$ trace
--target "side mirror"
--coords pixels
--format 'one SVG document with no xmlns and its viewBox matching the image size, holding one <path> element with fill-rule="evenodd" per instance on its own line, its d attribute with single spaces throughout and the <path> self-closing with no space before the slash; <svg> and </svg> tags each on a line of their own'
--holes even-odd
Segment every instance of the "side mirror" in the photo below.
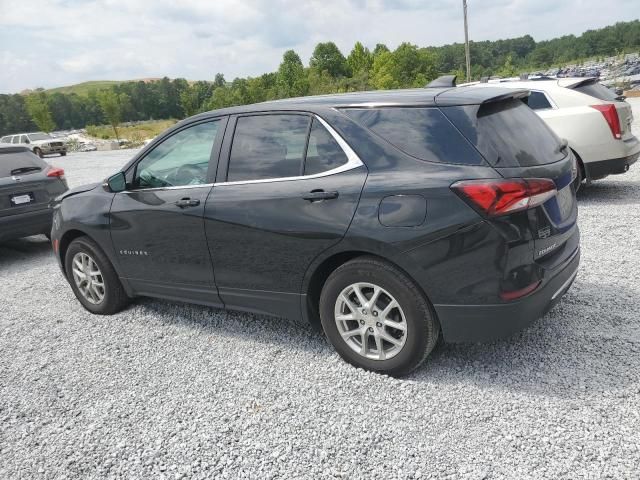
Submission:
<svg viewBox="0 0 640 480">
<path fill-rule="evenodd" d="M 25 139 L 25 143 L 28 144 L 30 144 L 31 143 L 29 139 Z"/>
<path fill-rule="evenodd" d="M 618 96 L 622 96 L 624 92 L 622 88 L 618 87 L 616 88 L 615 89 L 615 94 Z"/>
<path fill-rule="evenodd" d="M 119 172 L 107 178 L 106 183 L 106 187 L 113 193 L 117 193 L 126 190 L 126 178 L 124 172 Z"/>
</svg>

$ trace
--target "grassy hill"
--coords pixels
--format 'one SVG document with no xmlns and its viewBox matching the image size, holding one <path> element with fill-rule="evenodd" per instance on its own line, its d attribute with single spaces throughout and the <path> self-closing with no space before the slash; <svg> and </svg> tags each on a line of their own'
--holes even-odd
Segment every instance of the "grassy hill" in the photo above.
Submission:
<svg viewBox="0 0 640 480">
<path fill-rule="evenodd" d="M 146 78 L 144 79 L 119 81 L 113 80 L 107 80 L 89 81 L 67 86 L 58 87 L 45 90 L 46 93 L 58 93 L 69 94 L 73 93 L 85 96 L 92 90 L 98 90 L 105 89 L 111 86 L 124 83 L 141 81 L 148 82 L 160 79 Z"/>
</svg>

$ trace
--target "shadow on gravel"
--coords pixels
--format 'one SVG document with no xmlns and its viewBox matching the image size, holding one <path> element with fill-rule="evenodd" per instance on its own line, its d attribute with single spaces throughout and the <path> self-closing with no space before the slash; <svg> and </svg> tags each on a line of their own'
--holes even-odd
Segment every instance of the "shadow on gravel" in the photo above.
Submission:
<svg viewBox="0 0 640 480">
<path fill-rule="evenodd" d="M 631 205 L 640 204 L 640 198 L 637 194 L 639 189 L 638 183 L 629 181 L 597 181 L 585 188 L 581 188 L 577 195 L 579 203 L 604 203 L 627 204 Z"/>
<path fill-rule="evenodd" d="M 506 339 L 484 344 L 441 345 L 411 378 L 419 382 L 440 383 L 474 382 L 478 388 L 507 389 L 515 392 L 526 391 L 545 396 L 563 397 L 569 399 L 587 396 L 597 397 L 622 394 L 638 382 L 636 366 L 640 351 L 640 315 L 632 300 L 638 294 L 613 286 L 579 282 L 557 307 L 522 332 Z"/>
<path fill-rule="evenodd" d="M 433 385 L 474 384 L 480 389 L 504 389 L 516 394 L 520 392 L 571 399 L 623 393 L 638 380 L 630 377 L 640 354 L 640 315 L 633 311 L 612 307 L 627 304 L 636 293 L 623 291 L 613 286 L 578 282 L 559 305 L 524 331 L 509 338 L 485 344 L 440 345 L 417 371 L 410 375 L 407 380 Z M 229 341 L 240 340 L 254 342 L 271 347 L 281 355 L 297 350 L 313 353 L 319 362 L 329 362 L 335 353 L 322 334 L 307 326 L 279 318 L 150 299 L 139 299 L 135 308 L 140 308 L 163 324 L 181 325 L 211 333 Z"/>
<path fill-rule="evenodd" d="M 52 255 L 51 245 L 48 240 L 44 235 L 39 235 L 20 239 L 0 242 L 0 270 L 10 267 L 20 262 L 36 260 L 40 258 L 45 258 Z"/>
</svg>

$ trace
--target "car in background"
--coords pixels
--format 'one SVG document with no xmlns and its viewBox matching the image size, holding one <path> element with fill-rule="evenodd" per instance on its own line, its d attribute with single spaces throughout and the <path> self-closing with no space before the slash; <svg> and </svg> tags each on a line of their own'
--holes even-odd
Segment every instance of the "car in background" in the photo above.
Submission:
<svg viewBox="0 0 640 480">
<path fill-rule="evenodd" d="M 62 139 L 56 138 L 47 133 L 41 132 L 37 132 L 33 133 L 26 133 L 10 135 L 0 138 L 0 144 L 10 144 L 14 145 L 18 144 L 23 145 L 28 145 L 32 152 L 42 158 L 46 155 L 55 154 L 59 154 L 64 157 L 67 153 L 67 147 L 65 143 Z"/>
<path fill-rule="evenodd" d="M 54 198 L 68 190 L 68 188 L 63 169 L 52 166 L 38 157 L 26 145 L 10 145 L 0 144 L 0 241 L 19 238 L 39 234 L 44 234 L 49 237 L 52 224 L 52 212 L 50 204 Z"/>
<path fill-rule="evenodd" d="M 609 175 L 625 173 L 640 155 L 640 141 L 633 135 L 631 127 L 633 119 L 632 107 L 616 92 L 601 84 L 594 78 L 552 78 L 542 77 L 525 79 L 504 79 L 490 80 L 485 83 L 474 82 L 460 86 L 476 85 L 482 87 L 493 88 L 497 86 L 510 89 L 530 89 L 530 95 L 522 100 L 539 115 L 559 137 L 566 139 L 578 162 L 578 187 L 584 179 L 587 184 L 594 180 L 602 179 Z"/>
<path fill-rule="evenodd" d="M 92 314 L 112 314 L 126 307 L 131 297 L 149 296 L 305 320 L 322 329 L 339 354 L 352 365 L 393 375 L 407 375 L 427 357 L 441 336 L 448 342 L 474 342 L 505 336 L 522 329 L 558 302 L 576 277 L 580 254 L 574 181 L 574 156 L 522 100 L 529 91 L 500 88 L 456 88 L 444 79 L 428 88 L 358 93 L 289 99 L 223 109 L 188 118 L 160 135 L 106 182 L 75 188 L 55 200 L 52 247 L 76 299 Z"/>
</svg>

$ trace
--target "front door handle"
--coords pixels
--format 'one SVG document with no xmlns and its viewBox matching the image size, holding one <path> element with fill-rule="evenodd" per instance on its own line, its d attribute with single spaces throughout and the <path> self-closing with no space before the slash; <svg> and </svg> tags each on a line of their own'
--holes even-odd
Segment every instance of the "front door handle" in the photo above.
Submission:
<svg viewBox="0 0 640 480">
<path fill-rule="evenodd" d="M 318 201 L 338 198 L 339 192 L 335 191 L 313 190 L 310 193 L 304 194 L 302 198 L 305 200 L 313 202 Z"/>
<path fill-rule="evenodd" d="M 183 198 L 173 203 L 177 206 L 181 208 L 192 207 L 197 206 L 200 204 L 200 200 L 197 199 Z"/>
</svg>

